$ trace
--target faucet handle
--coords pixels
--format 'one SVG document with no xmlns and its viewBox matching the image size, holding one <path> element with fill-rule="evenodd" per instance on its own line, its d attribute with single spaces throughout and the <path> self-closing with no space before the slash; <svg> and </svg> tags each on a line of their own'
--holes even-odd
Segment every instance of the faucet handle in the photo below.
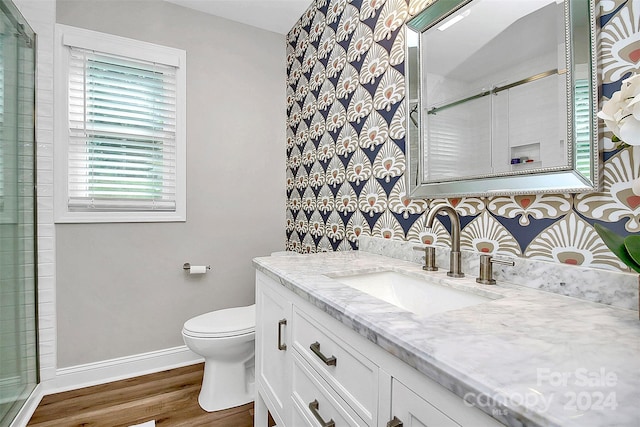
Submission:
<svg viewBox="0 0 640 427">
<path fill-rule="evenodd" d="M 425 253 L 424 259 L 426 264 L 421 268 L 426 271 L 437 271 L 438 267 L 436 266 L 435 255 L 435 246 L 426 245 L 424 246 L 414 246 L 413 249 L 416 250 L 423 250 Z"/>
<path fill-rule="evenodd" d="M 492 264 L 498 264 L 514 266 L 516 262 L 508 260 L 495 259 L 490 255 L 484 254 L 480 256 L 480 274 L 478 278 L 476 278 L 476 282 L 482 284 L 489 285 L 493 285 L 497 283 L 493 277 Z"/>
</svg>

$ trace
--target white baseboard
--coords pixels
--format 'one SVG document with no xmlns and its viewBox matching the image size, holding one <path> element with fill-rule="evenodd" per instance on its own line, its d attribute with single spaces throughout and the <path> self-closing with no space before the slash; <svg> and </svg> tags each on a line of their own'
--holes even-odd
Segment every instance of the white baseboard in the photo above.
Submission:
<svg viewBox="0 0 640 427">
<path fill-rule="evenodd" d="M 162 371 L 203 362 L 203 358 L 189 350 L 185 345 L 172 348 L 113 359 L 65 368 L 57 369 L 55 379 L 43 383 L 45 395 L 106 383 Z"/>
</svg>

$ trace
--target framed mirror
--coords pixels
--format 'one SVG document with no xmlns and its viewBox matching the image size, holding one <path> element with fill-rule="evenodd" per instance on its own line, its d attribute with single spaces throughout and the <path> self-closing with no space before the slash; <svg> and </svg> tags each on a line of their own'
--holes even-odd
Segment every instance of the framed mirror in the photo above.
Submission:
<svg viewBox="0 0 640 427">
<path fill-rule="evenodd" d="M 597 92 L 594 0 L 435 0 L 406 24 L 407 138 L 407 168 L 405 175 L 409 197 L 420 198 L 529 194 L 540 193 L 571 193 L 597 191 L 600 185 L 600 155 L 597 132 Z"/>
</svg>

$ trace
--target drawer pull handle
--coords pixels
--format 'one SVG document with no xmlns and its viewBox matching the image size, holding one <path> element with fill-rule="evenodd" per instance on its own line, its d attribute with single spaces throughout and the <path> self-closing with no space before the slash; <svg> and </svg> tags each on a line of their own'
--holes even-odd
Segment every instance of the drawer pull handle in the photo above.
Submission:
<svg viewBox="0 0 640 427">
<path fill-rule="evenodd" d="M 278 350 L 279 350 L 285 351 L 287 349 L 287 345 L 283 343 L 282 342 L 282 326 L 286 325 L 287 323 L 287 319 L 283 319 L 278 322 L 278 342 L 277 340 Z"/>
<path fill-rule="evenodd" d="M 336 356 L 332 356 L 328 358 L 320 352 L 320 343 L 317 341 L 310 345 L 310 349 L 314 352 L 312 353 L 316 354 L 326 365 L 331 366 L 336 366 L 337 362 Z"/>
<path fill-rule="evenodd" d="M 335 423 L 331 418 L 329 421 L 325 422 L 322 418 L 318 411 L 319 405 L 318 401 L 316 400 L 315 400 L 310 403 L 309 404 L 309 408 L 314 416 L 317 420 L 320 423 L 321 427 L 335 427 Z"/>
<path fill-rule="evenodd" d="M 403 422 L 395 416 L 394 417 L 392 420 L 388 422 L 386 426 L 389 427 L 403 427 Z"/>
</svg>

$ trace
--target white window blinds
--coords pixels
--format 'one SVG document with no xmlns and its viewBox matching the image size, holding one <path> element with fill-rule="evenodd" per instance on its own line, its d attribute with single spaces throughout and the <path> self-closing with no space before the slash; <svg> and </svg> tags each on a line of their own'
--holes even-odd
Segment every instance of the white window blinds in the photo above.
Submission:
<svg viewBox="0 0 640 427">
<path fill-rule="evenodd" d="M 575 81 L 575 97 L 574 101 L 575 131 L 575 168 L 585 176 L 591 178 L 591 151 L 591 121 L 590 98 L 590 88 L 589 81 L 585 79 L 580 79 Z"/>
<path fill-rule="evenodd" d="M 176 67 L 121 57 L 69 46 L 69 92 L 68 100 L 69 130 L 68 163 L 68 210 L 73 211 L 176 211 Z"/>
</svg>

